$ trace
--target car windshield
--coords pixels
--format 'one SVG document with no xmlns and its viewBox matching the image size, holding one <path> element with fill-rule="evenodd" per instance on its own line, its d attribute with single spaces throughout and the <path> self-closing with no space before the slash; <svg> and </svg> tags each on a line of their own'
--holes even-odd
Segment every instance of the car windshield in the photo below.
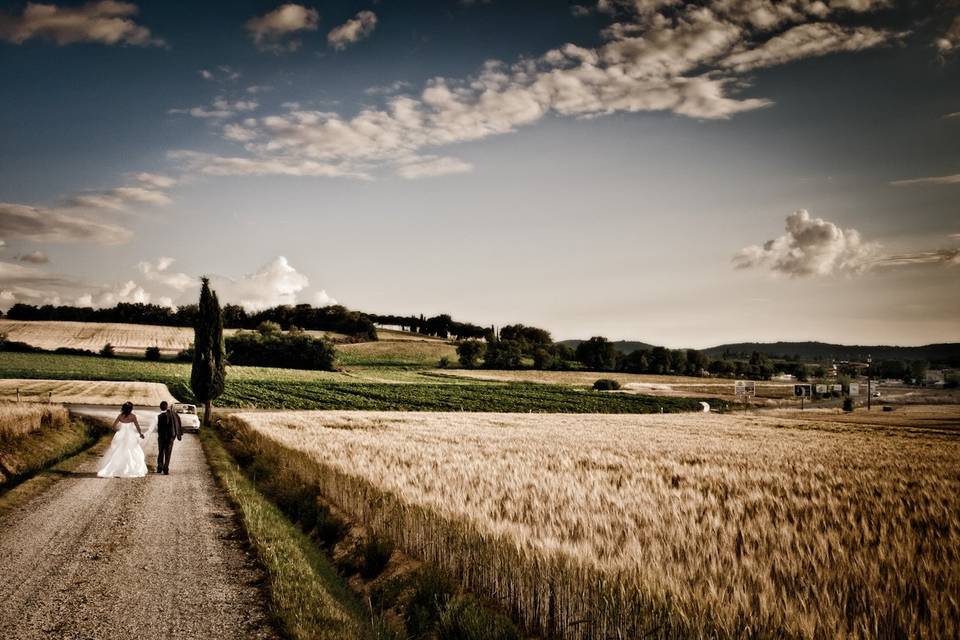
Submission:
<svg viewBox="0 0 960 640">
<path fill-rule="evenodd" d="M 174 407 L 175 411 L 179 414 L 195 414 L 197 409 L 192 405 L 175 405 Z"/>
</svg>

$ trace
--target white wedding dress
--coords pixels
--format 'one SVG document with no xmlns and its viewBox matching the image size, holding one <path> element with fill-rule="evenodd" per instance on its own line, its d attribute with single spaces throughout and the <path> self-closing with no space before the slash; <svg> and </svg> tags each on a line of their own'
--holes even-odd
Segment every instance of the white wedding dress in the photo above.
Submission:
<svg viewBox="0 0 960 640">
<path fill-rule="evenodd" d="M 142 440 L 133 421 L 129 422 L 119 422 L 117 431 L 108 450 L 102 459 L 97 475 L 104 478 L 128 478 L 143 477 L 147 475 L 145 453 L 141 445 Z"/>
</svg>

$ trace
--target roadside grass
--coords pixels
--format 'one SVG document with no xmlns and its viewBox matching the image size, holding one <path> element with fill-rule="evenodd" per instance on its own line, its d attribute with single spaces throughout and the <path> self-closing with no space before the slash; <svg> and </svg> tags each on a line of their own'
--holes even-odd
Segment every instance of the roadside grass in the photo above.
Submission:
<svg viewBox="0 0 960 640">
<path fill-rule="evenodd" d="M 8 492 L 11 488 L 23 483 L 40 472 L 52 467 L 88 448 L 99 440 L 107 432 L 101 423 L 73 418 L 68 418 L 52 423 L 48 422 L 37 428 L 13 437 L 7 436 L 0 439 L 0 492 Z M 63 407 L 55 407 L 54 414 L 58 416 Z"/>
<path fill-rule="evenodd" d="M 304 371 L 255 367 L 229 367 L 225 392 L 216 402 L 217 406 L 232 408 L 358 410 L 604 413 L 666 413 L 698 410 L 697 399 L 678 397 L 658 397 L 629 394 L 611 394 L 556 385 L 517 383 L 466 382 L 462 380 L 420 382 L 414 371 L 381 375 L 374 369 L 342 373 Z M 51 378 L 93 380 L 133 380 L 165 383 L 176 398 L 186 401 L 194 400 L 188 384 L 190 368 L 188 364 L 126 359 L 42 354 L 0 353 L 0 378 Z M 369 382 L 375 376 L 379 379 L 410 379 L 409 383 Z"/>
<path fill-rule="evenodd" d="M 362 614 L 362 609 L 325 556 L 299 528 L 295 525 L 246 478 L 215 435 L 207 429 L 200 432 L 202 445 L 215 476 L 240 513 L 242 525 L 269 577 L 271 609 L 288 636 L 294 639 L 347 640 L 372 638 L 373 633 Z"/>
<path fill-rule="evenodd" d="M 381 640 L 400 638 L 442 640 L 520 640 L 520 633 L 508 617 L 470 594 L 460 592 L 451 577 L 399 551 L 393 540 L 375 533 L 366 521 L 355 519 L 337 509 L 322 492 L 318 480 L 316 464 L 302 452 L 284 447 L 248 428 L 244 422 L 229 416 L 202 436 L 215 445 L 228 462 L 230 469 L 273 505 L 299 527 L 300 537 L 314 541 L 314 548 L 328 554 L 337 570 L 350 589 L 365 601 L 374 639 Z"/>
</svg>

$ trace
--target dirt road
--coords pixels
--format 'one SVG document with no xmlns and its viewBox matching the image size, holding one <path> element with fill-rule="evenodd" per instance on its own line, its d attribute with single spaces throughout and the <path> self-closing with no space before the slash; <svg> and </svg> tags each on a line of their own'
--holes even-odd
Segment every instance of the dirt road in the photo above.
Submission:
<svg viewBox="0 0 960 640">
<path fill-rule="evenodd" d="M 242 547 L 229 505 L 216 486 L 196 436 L 187 434 L 174 448 L 169 476 L 151 474 L 141 479 L 97 479 L 95 460 L 85 464 L 43 494 L 0 518 L 0 638 L 7 640 L 46 638 L 94 640 L 142 638 L 276 638 L 265 607 L 266 597 L 259 585 L 263 577 Z M 144 445 L 151 471 L 156 461 L 156 436 L 151 434 Z M 154 411 L 141 411 L 141 423 L 151 423 Z"/>
</svg>

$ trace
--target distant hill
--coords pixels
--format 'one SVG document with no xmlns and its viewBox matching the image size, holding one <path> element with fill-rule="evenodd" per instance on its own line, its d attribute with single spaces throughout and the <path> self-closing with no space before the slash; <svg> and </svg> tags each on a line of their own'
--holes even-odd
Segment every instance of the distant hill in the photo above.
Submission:
<svg viewBox="0 0 960 640">
<path fill-rule="evenodd" d="M 911 347 L 880 345 L 843 345 L 809 341 L 810 342 L 738 343 L 726 344 L 702 350 L 706 354 L 713 357 L 720 356 L 726 353 L 748 355 L 756 351 L 772 357 L 789 357 L 798 356 L 802 360 L 833 360 L 865 361 L 869 355 L 874 361 L 889 360 L 919 360 L 956 365 L 960 362 L 960 343 L 945 343 Z"/>
<path fill-rule="evenodd" d="M 890 360 L 899 360 L 903 361 L 920 360 L 952 366 L 960 366 L 960 343 L 943 343 L 912 347 L 881 345 L 843 345 L 812 341 L 800 342 L 780 342 L 769 343 L 746 342 L 725 344 L 700 350 L 710 357 L 720 357 L 725 353 L 748 356 L 755 351 L 776 358 L 790 358 L 797 356 L 804 361 L 818 361 L 843 360 L 863 362 L 870 355 L 875 361 Z M 620 340 L 612 343 L 619 352 L 626 353 L 641 349 L 651 349 L 653 345 L 644 342 Z M 576 348 L 583 340 L 565 340 L 560 343 Z"/>
<path fill-rule="evenodd" d="M 623 340 L 611 342 L 618 351 L 626 354 L 638 350 L 647 350 L 652 349 L 655 345 L 637 341 L 628 341 Z M 563 344 L 572 348 L 576 349 L 579 344 L 586 341 L 575 339 L 559 341 L 559 344 Z"/>
</svg>

